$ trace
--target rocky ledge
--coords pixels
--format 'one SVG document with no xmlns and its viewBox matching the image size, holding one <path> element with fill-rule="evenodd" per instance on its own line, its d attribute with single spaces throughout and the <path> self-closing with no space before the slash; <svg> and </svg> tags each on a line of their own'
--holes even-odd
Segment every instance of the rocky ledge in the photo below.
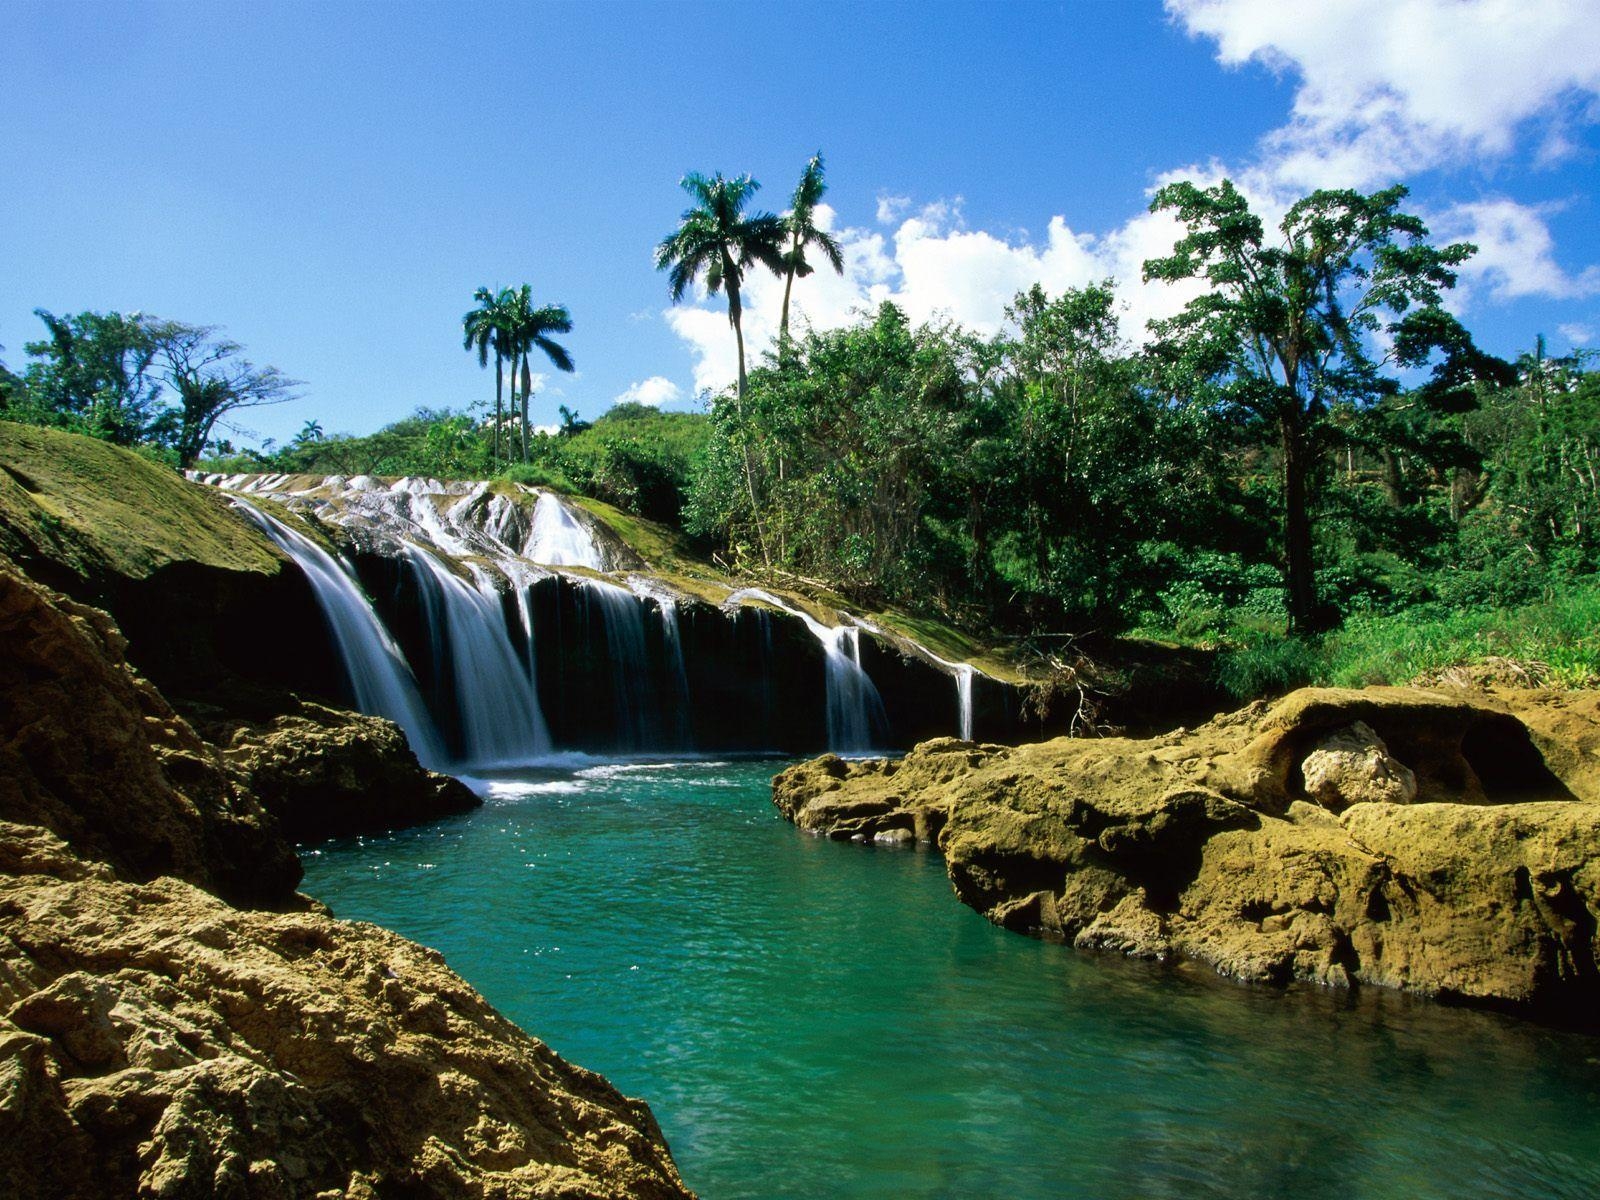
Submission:
<svg viewBox="0 0 1600 1200">
<path fill-rule="evenodd" d="M 1458 694 L 1404 689 L 1302 690 L 1272 705 L 1257 704 L 1203 726 L 1152 739 L 1066 739 L 1010 748 L 943 739 L 923 744 L 899 761 L 846 762 L 831 755 L 792 767 L 774 780 L 774 803 L 800 828 L 840 839 L 937 843 L 958 897 L 1001 926 L 1085 947 L 1156 959 L 1191 958 L 1244 981 L 1390 986 L 1444 999 L 1600 1023 L 1600 698 L 1593 693 Z"/>
<path fill-rule="evenodd" d="M 688 1197 L 650 1112 L 508 1023 L 432 952 L 370 925 L 340 921 L 294 890 L 300 870 L 277 819 L 251 786 L 340 790 L 341 769 L 296 756 L 294 721 L 308 721 L 358 744 L 353 762 L 367 762 L 383 743 L 384 728 L 303 712 L 246 730 L 219 753 L 124 661 L 125 642 L 110 618 L 23 578 L 0 555 L 0 1174 L 7 1196 L 444 1197 Z"/>
</svg>

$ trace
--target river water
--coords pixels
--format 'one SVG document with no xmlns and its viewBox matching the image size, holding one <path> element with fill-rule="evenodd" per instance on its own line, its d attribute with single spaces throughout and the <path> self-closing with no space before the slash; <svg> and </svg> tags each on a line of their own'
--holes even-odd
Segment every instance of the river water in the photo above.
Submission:
<svg viewBox="0 0 1600 1200">
<path fill-rule="evenodd" d="M 1600 1040 L 1398 996 L 1243 988 L 1196 970 L 1167 969 L 1048 945 L 995 928 L 954 899 L 935 853 L 831 843 L 795 831 L 772 809 L 767 780 L 780 763 L 613 764 L 499 778 L 479 812 L 387 836 L 326 843 L 305 853 L 305 889 L 345 917 L 375 921 L 433 947 L 510 1018 L 653 1107 L 687 1182 L 707 1200 L 795 1197 L 958 1198 L 962 1200 L 1283 1196 L 1304 1200 L 1600 1196 Z"/>
</svg>

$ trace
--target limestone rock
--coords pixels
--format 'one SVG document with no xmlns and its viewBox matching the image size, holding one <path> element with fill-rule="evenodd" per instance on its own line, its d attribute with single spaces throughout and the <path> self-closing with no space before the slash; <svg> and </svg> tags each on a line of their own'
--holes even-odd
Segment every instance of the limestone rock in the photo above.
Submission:
<svg viewBox="0 0 1600 1200">
<path fill-rule="evenodd" d="M 300 877 L 300 866 L 266 810 L 228 777 L 212 751 L 149 684 L 126 667 L 122 636 L 104 613 L 79 605 L 24 578 L 0 557 L 0 819 L 54 831 L 85 858 L 111 865 L 124 879 L 144 880 L 163 874 L 176 876 L 243 903 L 281 903 L 290 897 Z"/>
<path fill-rule="evenodd" d="M 1390 755 L 1387 747 L 1371 728 L 1361 720 L 1323 740 L 1301 765 L 1305 791 L 1322 806 L 1337 811 L 1356 803 L 1409 803 L 1415 799 L 1417 789 L 1415 773 Z"/>
<path fill-rule="evenodd" d="M 881 829 L 933 829 L 958 897 L 1004 927 L 1082 946 L 1154 958 L 1190 957 L 1240 979 L 1282 983 L 1299 978 L 1339 987 L 1365 983 L 1525 1011 L 1555 1011 L 1600 1025 L 1600 804 L 1582 801 L 1600 790 L 1600 713 L 1591 694 L 1483 697 L 1402 689 L 1297 692 L 1274 705 L 1256 704 L 1197 729 L 1149 739 L 1068 739 L 1008 748 L 934 740 L 896 762 L 847 762 L 828 756 L 792 767 L 774 780 L 774 803 L 798 826 L 826 836 L 873 839 Z"/>
<path fill-rule="evenodd" d="M 384 719 L 299 701 L 288 711 L 256 722 L 221 713 L 198 721 L 203 733 L 222 749 L 224 761 L 239 782 L 255 795 L 279 821 L 286 836 L 297 842 L 389 830 L 466 812 L 482 803 L 461 781 L 422 768 L 397 725 Z"/>
<path fill-rule="evenodd" d="M 499 1016 L 434 953 L 381 929 L 312 912 L 272 913 L 239 911 L 188 883 L 169 877 L 138 885 L 83 874 L 69 846 L 52 836 L 0 824 L 0 843 L 33 842 L 34 872 L 0 877 L 0 1175 L 12 1197 L 234 1196 L 275 1200 L 322 1195 L 472 1197 L 687 1197 L 648 1108 L 623 1097 L 599 1076 L 573 1066 Z"/>
</svg>

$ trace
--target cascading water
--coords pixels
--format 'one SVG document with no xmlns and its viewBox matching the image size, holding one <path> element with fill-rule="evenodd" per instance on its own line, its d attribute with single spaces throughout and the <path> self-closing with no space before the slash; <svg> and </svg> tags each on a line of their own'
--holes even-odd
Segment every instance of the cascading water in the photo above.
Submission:
<svg viewBox="0 0 1600 1200">
<path fill-rule="evenodd" d="M 691 716 L 692 712 L 686 658 L 684 653 L 677 603 L 673 598 L 664 594 L 653 596 L 662 622 L 663 640 L 667 661 L 667 676 L 673 693 L 668 704 L 668 716 L 677 734 L 678 746 L 683 749 L 692 749 L 693 741 Z"/>
<path fill-rule="evenodd" d="M 773 651 L 774 610 L 799 618 L 823 650 L 826 722 L 800 721 L 807 731 L 825 723 L 827 748 L 856 755 L 894 745 L 882 696 L 863 666 L 862 629 L 903 646 L 906 640 L 859 617 L 842 617 L 840 626 L 824 626 L 795 602 L 755 588 L 733 592 L 722 605 L 742 626 L 731 638 L 704 623 L 683 621 L 682 599 L 669 582 L 657 579 L 601 524 L 554 492 L 501 483 L 280 475 L 199 477 L 238 495 L 267 497 L 352 530 L 360 540 L 364 575 L 371 557 L 409 562 L 390 601 L 393 568 L 373 563 L 369 582 L 381 581 L 381 618 L 357 589 L 353 610 L 389 648 L 379 653 L 398 666 L 402 682 L 361 683 L 346 665 L 361 708 L 396 718 L 429 761 L 476 766 L 523 762 L 548 754 L 554 740 L 598 752 L 676 752 L 728 744 L 815 750 L 814 734 L 797 736 L 794 706 L 816 686 Z M 945 718 L 940 694 L 905 686 L 905 665 L 886 661 L 883 679 L 899 726 L 903 719 L 919 730 L 948 730 L 974 738 L 975 669 L 912 646 L 906 655 L 940 667 L 954 681 L 953 712 Z M 355 581 L 353 570 L 330 559 L 319 592 Z M 703 655 L 744 654 L 726 670 L 708 671 Z M 387 618 L 411 655 L 415 677 L 383 622 Z M 337 633 L 343 655 L 359 640 L 355 632 Z M 547 724 L 539 697 L 550 705 Z"/>
<path fill-rule="evenodd" d="M 853 626 L 827 627 L 804 611 L 761 589 L 742 589 L 731 594 L 723 604 L 734 605 L 747 598 L 761 601 L 799 618 L 819 642 L 824 652 L 826 692 L 826 719 L 829 750 L 841 753 L 865 753 L 882 745 L 888 734 L 888 723 L 881 696 L 860 662 L 860 628 Z"/>
<path fill-rule="evenodd" d="M 476 588 L 465 583 L 427 551 L 408 546 L 406 554 L 415 571 L 425 608 L 436 622 L 440 614 L 452 664 L 466 766 L 485 768 L 528 763 L 551 754 L 551 740 L 532 681 L 511 643 L 497 592 L 487 578 L 475 572 Z"/>
<path fill-rule="evenodd" d="M 563 502 L 552 493 L 542 492 L 536 502 L 529 537 L 522 556 L 537 563 L 549 566 L 577 566 L 599 571 L 606 571 L 606 565 L 593 536 L 571 513 Z"/>
<path fill-rule="evenodd" d="M 653 741 L 651 680 L 646 642 L 643 603 L 630 592 L 612 584 L 587 579 L 583 584 L 584 592 L 600 613 L 610 659 L 620 751 L 633 752 L 651 747 Z"/>
<path fill-rule="evenodd" d="M 234 500 L 303 571 L 330 627 L 357 707 L 363 712 L 388 718 L 401 727 L 419 761 L 432 769 L 442 769 L 448 758 L 442 739 L 422 699 L 414 677 L 402 653 L 361 590 L 349 565 L 333 556 L 310 539 L 247 502 Z"/>
<path fill-rule="evenodd" d="M 974 677 L 977 671 L 969 664 L 962 663 L 954 665 L 958 708 L 959 737 L 970 742 L 974 737 L 973 696 Z"/>
</svg>

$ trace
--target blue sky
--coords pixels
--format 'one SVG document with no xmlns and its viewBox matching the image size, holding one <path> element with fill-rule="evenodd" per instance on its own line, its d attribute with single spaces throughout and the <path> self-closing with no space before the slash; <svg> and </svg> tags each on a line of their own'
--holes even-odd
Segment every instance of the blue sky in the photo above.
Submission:
<svg viewBox="0 0 1600 1200">
<path fill-rule="evenodd" d="M 282 441 L 315 416 L 328 431 L 367 432 L 420 406 L 460 406 L 492 396 L 493 381 L 460 346 L 459 321 L 478 285 L 531 283 L 537 299 L 570 305 L 579 375 L 549 380 L 533 404 L 545 422 L 562 402 L 592 417 L 626 394 L 681 407 L 731 376 L 732 345 L 722 308 L 708 302 L 672 311 L 650 253 L 684 206 L 675 182 L 686 169 L 754 173 L 777 211 L 811 151 L 827 154 L 830 216 L 850 255 L 849 275 L 796 285 L 804 320 L 831 326 L 881 297 L 990 328 L 1009 294 L 1038 278 L 1053 290 L 1113 273 L 1125 281 L 1126 332 L 1174 301 L 1136 285 L 1137 266 L 1171 231 L 1144 213 L 1149 189 L 1166 178 L 1234 176 L 1267 212 L 1315 186 L 1407 184 L 1436 231 L 1484 246 L 1458 302 L 1488 348 L 1514 354 L 1542 330 L 1556 349 L 1600 341 L 1600 44 L 1590 0 L 1332 0 L 1302 7 L 1269 0 L 982 4 L 362 4 L 0 3 L 0 345 L 13 368 L 41 327 L 30 310 L 136 309 L 224 327 L 254 357 L 306 382 L 299 402 L 247 414 L 244 426 Z M 751 284 L 750 340 L 771 336 L 778 288 Z"/>
</svg>

